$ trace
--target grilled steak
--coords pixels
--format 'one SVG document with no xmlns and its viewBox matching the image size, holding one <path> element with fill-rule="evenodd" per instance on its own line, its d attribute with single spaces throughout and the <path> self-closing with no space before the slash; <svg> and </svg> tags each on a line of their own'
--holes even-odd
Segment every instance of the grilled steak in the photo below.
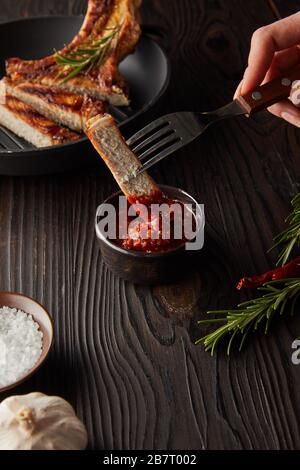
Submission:
<svg viewBox="0 0 300 470">
<path fill-rule="evenodd" d="M 97 116 L 93 118 L 87 123 L 86 132 L 94 147 L 101 156 L 111 171 L 120 187 L 126 196 L 131 200 L 135 200 L 141 197 L 151 197 L 155 194 L 161 192 L 150 176 L 145 172 L 138 176 L 135 175 L 142 164 L 127 145 L 124 139 L 115 123 L 113 118 L 110 115 L 106 114 L 101 116 Z"/>
<path fill-rule="evenodd" d="M 27 104 L 31 106 L 42 115 L 54 121 L 78 132 L 84 132 L 86 121 L 94 116 L 105 112 L 106 108 L 106 103 L 86 95 L 84 96 L 65 91 L 57 87 L 49 87 L 34 83 L 26 82 L 16 85 L 6 77 L 3 81 L 5 85 L 7 94 L 15 97 Z"/>
<path fill-rule="evenodd" d="M 7 76 L 16 82 L 30 81 L 49 86 L 57 86 L 65 90 L 81 94 L 88 94 L 98 99 L 104 99 L 115 105 L 128 105 L 129 101 L 126 84 L 117 70 L 118 63 L 133 50 L 140 36 L 140 29 L 137 19 L 137 10 L 142 0 L 89 0 L 87 15 L 80 31 L 73 41 L 60 52 L 61 56 L 66 56 L 71 52 L 75 57 L 79 46 L 86 47 L 92 45 L 97 41 L 106 37 L 109 31 L 119 28 L 113 47 L 108 51 L 103 63 L 88 70 L 83 70 L 74 77 L 64 81 L 70 72 L 70 67 L 57 64 L 55 55 L 38 60 L 27 61 L 16 58 L 8 59 L 6 65 Z"/>
<path fill-rule="evenodd" d="M 44 117 L 30 106 L 7 93 L 4 85 L 0 82 L 0 123 L 19 137 L 23 138 L 37 147 L 43 147 L 61 144 L 80 139 L 80 135 L 66 128 L 60 126 L 54 122 Z"/>
</svg>

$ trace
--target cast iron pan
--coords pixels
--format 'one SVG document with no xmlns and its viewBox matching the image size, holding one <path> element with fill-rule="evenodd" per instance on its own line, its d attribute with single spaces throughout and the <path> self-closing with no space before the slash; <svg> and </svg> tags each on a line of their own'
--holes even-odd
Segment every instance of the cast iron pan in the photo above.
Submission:
<svg viewBox="0 0 300 470">
<path fill-rule="evenodd" d="M 158 44 L 144 32 L 134 53 L 127 57 L 120 65 L 120 70 L 129 84 L 131 101 L 130 107 L 109 110 L 117 120 L 121 128 L 134 121 L 143 113 L 150 109 L 166 89 L 169 79 L 169 63 L 165 54 Z M 62 46 L 70 41 L 78 31 L 83 21 L 83 17 L 45 17 L 20 20 L 0 25 L 0 78 L 5 74 L 5 59 L 9 57 L 20 57 L 26 59 L 37 59 L 52 53 L 54 48 L 59 50 Z M 91 145 L 86 137 L 77 142 L 40 149 L 34 147 L 0 126 L 0 175 L 33 175 L 46 174 L 67 171 L 85 165 L 88 159 L 87 155 L 91 153 Z"/>
</svg>

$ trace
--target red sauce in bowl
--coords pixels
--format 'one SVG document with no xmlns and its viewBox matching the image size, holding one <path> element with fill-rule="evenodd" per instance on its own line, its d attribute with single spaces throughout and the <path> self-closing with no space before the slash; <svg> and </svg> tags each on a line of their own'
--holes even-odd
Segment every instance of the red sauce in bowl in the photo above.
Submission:
<svg viewBox="0 0 300 470">
<path fill-rule="evenodd" d="M 127 205 L 123 210 L 119 210 L 117 232 L 119 236 L 114 242 L 123 249 L 149 253 L 166 252 L 178 248 L 191 239 L 186 237 L 184 227 L 184 204 L 180 201 L 168 198 L 161 193 L 158 193 L 150 197 L 144 197 L 136 199 L 130 198 Z M 193 231 L 195 228 L 195 218 L 193 215 Z M 120 237 L 121 233 L 125 236 Z"/>
</svg>

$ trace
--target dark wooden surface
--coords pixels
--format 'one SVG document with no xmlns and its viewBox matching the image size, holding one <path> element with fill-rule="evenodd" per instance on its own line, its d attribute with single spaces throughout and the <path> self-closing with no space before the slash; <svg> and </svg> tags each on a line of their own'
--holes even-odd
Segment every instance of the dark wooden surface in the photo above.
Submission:
<svg viewBox="0 0 300 470">
<path fill-rule="evenodd" d="M 107 170 L 99 163 L 99 170 L 36 178 L 0 178 L 0 289 L 20 291 L 32 296 L 48 307 L 55 321 L 55 346 L 49 361 L 35 377 L 15 392 L 22 393 L 35 390 L 61 395 L 72 402 L 88 427 L 90 447 L 112 449 L 300 449 L 300 379 L 299 368 L 291 364 L 291 341 L 300 334 L 300 318 L 286 318 L 275 322 L 270 336 L 258 334 L 241 353 L 234 352 L 229 359 L 222 350 L 213 359 L 193 340 L 207 331 L 195 324 L 207 308 L 231 306 L 241 298 L 233 288 L 240 275 L 264 270 L 273 264 L 276 253 L 266 254 L 274 236 L 283 226 L 283 221 L 289 210 L 289 199 L 297 191 L 300 174 L 300 131 L 263 112 L 254 119 L 239 118 L 217 126 L 188 148 L 161 164 L 152 172 L 157 181 L 184 188 L 205 204 L 207 221 L 206 246 L 197 271 L 187 280 L 177 285 L 150 289 L 125 283 L 109 273 L 102 262 L 94 235 L 93 221 L 97 205 L 116 188 Z M 251 34 L 257 27 L 274 21 L 275 16 L 266 0 L 144 0 L 142 22 L 160 25 L 164 34 L 163 43 L 171 59 L 173 72 L 163 111 L 186 109 L 205 110 L 221 105 L 230 100 L 246 63 Z M 86 2 L 77 0 L 0 0 L 0 21 L 33 15 L 83 13 Z M 283 15 L 295 12 L 298 3 L 277 0 L 276 5 Z"/>
</svg>

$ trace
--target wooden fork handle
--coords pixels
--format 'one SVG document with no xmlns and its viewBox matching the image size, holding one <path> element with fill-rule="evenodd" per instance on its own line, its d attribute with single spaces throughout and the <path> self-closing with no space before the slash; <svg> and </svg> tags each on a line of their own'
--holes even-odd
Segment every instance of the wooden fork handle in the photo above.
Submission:
<svg viewBox="0 0 300 470">
<path fill-rule="evenodd" d="M 293 81 L 300 79 L 300 66 L 287 73 L 283 76 L 258 87 L 253 91 L 245 95 L 240 96 L 236 99 L 245 109 L 247 114 L 250 115 L 255 112 L 265 109 L 275 103 L 287 98 L 290 94 Z"/>
</svg>

